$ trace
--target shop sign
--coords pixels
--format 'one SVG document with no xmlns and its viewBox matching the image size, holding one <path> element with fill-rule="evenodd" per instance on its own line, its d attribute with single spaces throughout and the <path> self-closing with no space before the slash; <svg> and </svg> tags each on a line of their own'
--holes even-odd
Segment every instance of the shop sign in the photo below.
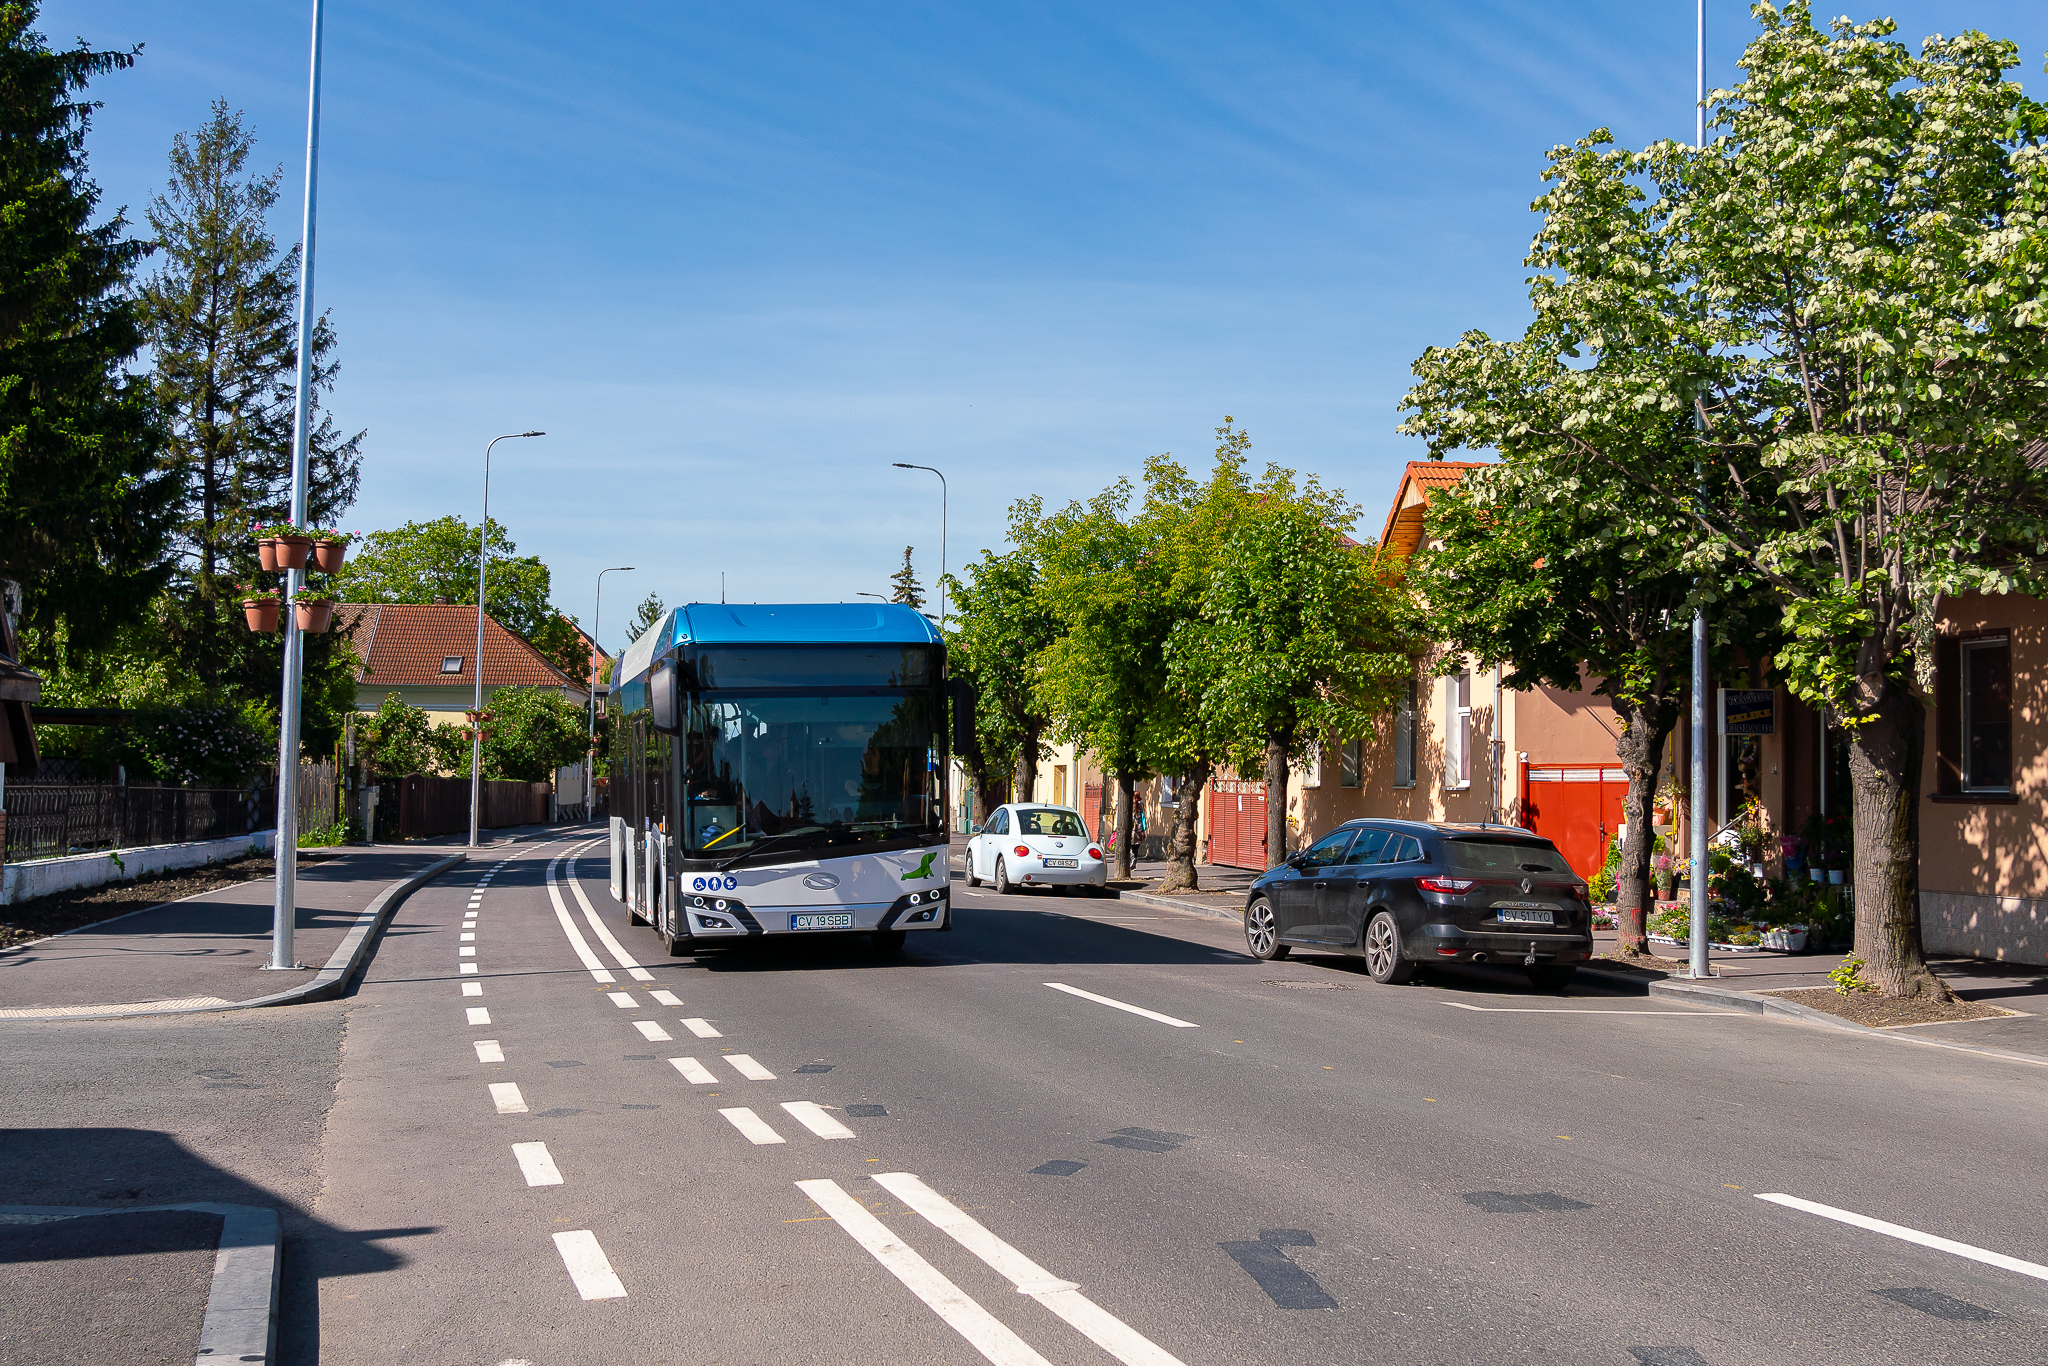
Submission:
<svg viewBox="0 0 2048 1366">
<path fill-rule="evenodd" d="M 1721 734 L 1732 736 L 1765 736 L 1774 734 L 1774 690 L 1755 690 L 1721 689 Z"/>
</svg>

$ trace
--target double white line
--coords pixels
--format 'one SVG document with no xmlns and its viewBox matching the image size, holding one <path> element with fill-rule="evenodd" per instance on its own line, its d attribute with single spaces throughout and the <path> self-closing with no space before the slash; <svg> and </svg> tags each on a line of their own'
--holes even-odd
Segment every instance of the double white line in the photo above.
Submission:
<svg viewBox="0 0 2048 1366">
<path fill-rule="evenodd" d="M 1076 1283 L 1058 1279 L 908 1172 L 875 1175 L 878 1184 L 1014 1284 L 1017 1292 L 1032 1297 L 1126 1366 L 1184 1366 L 1179 1360 L 1085 1297 Z M 843 1229 L 995 1366 L 1051 1366 L 1043 1356 L 954 1284 L 831 1179 L 796 1182 Z"/>
<path fill-rule="evenodd" d="M 599 983 L 613 983 L 617 978 L 592 950 L 570 914 L 557 884 L 556 869 L 565 859 L 573 862 L 576 855 L 596 841 L 587 841 L 555 857 L 546 869 L 547 889 L 560 925 L 583 966 Z M 632 957 L 603 923 L 572 873 L 565 873 L 564 879 L 578 902 L 593 932 L 615 960 L 635 981 L 650 982 L 656 979 Z"/>
</svg>

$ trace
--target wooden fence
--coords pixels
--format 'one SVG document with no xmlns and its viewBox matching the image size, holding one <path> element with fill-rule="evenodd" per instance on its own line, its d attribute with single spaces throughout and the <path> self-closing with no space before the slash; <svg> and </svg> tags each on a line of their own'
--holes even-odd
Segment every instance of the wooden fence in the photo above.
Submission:
<svg viewBox="0 0 2048 1366">
<path fill-rule="evenodd" d="M 226 838 L 272 827 L 275 822 L 274 788 L 206 789 L 12 781 L 5 792 L 5 861 L 12 862 L 98 850 Z"/>
<path fill-rule="evenodd" d="M 381 822 L 393 822 L 389 832 L 401 840 L 468 831 L 471 782 L 465 778 L 412 775 L 384 783 L 379 799 Z M 545 824 L 549 819 L 550 784 L 487 779 L 483 782 L 479 825 L 486 829 L 528 824 Z"/>
</svg>

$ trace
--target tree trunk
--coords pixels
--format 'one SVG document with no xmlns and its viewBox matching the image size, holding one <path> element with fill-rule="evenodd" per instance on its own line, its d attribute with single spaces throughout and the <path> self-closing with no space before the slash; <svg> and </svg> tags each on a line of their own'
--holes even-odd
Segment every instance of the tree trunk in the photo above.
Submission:
<svg viewBox="0 0 2048 1366">
<path fill-rule="evenodd" d="M 1288 755 L 1293 737 L 1292 727 L 1268 733 L 1265 753 L 1264 782 L 1267 805 L 1267 832 L 1265 858 L 1268 869 L 1283 864 L 1288 856 L 1286 825 L 1289 771 Z"/>
<path fill-rule="evenodd" d="M 1005 803 L 1007 799 L 1007 778 L 998 776 L 984 768 L 969 771 L 974 785 L 974 823 L 980 825 L 985 824 L 995 808 Z"/>
<path fill-rule="evenodd" d="M 1036 801 L 1035 786 L 1039 756 L 1039 738 L 1043 729 L 1043 723 L 1028 724 L 1017 762 L 1013 800 L 1020 802 Z"/>
<path fill-rule="evenodd" d="M 1921 941 L 1918 899 L 1918 794 L 1925 720 L 1921 706 L 1904 688 L 1879 674 L 1865 674 L 1863 696 L 1876 702 L 1864 712 L 1870 718 L 1851 729 L 1849 759 L 1852 793 L 1851 819 L 1854 840 L 1855 954 L 1865 961 L 1868 978 L 1886 997 L 1954 1001 L 1954 994 L 1926 965 Z"/>
<path fill-rule="evenodd" d="M 1201 797 L 1211 772 L 1211 766 L 1205 763 L 1183 771 L 1177 778 L 1178 801 L 1173 822 L 1168 830 L 1166 846 L 1167 870 L 1156 890 L 1162 892 L 1199 890 L 1196 857 Z"/>
<path fill-rule="evenodd" d="M 1646 920 L 1651 897 L 1651 859 L 1654 846 L 1653 815 L 1655 785 L 1663 748 L 1676 720 L 1677 707 L 1668 703 L 1637 704 L 1615 699 L 1615 709 L 1624 724 L 1616 748 L 1628 781 L 1623 814 L 1625 830 L 1616 883 L 1615 919 L 1619 937 L 1618 952 L 1626 956 L 1647 953 Z"/>
<path fill-rule="evenodd" d="M 1126 880 L 1130 879 L 1132 862 L 1131 843 L 1135 828 L 1134 810 L 1135 780 L 1132 775 L 1120 773 L 1115 776 L 1117 800 L 1116 805 L 1116 842 L 1113 854 L 1110 874 L 1113 879 Z"/>
</svg>

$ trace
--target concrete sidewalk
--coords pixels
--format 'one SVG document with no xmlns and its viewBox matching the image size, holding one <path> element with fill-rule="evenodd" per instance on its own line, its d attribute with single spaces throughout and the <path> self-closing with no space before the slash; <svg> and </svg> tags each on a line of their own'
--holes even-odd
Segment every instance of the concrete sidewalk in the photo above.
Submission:
<svg viewBox="0 0 2048 1366">
<path fill-rule="evenodd" d="M 371 946 L 362 919 L 379 898 L 462 850 L 466 837 L 450 836 L 398 845 L 354 846 L 300 851 L 294 948 L 302 971 L 263 971 L 269 959 L 274 896 L 272 880 L 248 882 L 138 911 L 0 953 L 0 1019 L 19 1019 L 50 1011 L 87 1016 L 227 1007 L 284 992 L 313 980 L 344 945 Z M 517 827 L 485 834 L 490 847 L 587 827 Z"/>
</svg>

